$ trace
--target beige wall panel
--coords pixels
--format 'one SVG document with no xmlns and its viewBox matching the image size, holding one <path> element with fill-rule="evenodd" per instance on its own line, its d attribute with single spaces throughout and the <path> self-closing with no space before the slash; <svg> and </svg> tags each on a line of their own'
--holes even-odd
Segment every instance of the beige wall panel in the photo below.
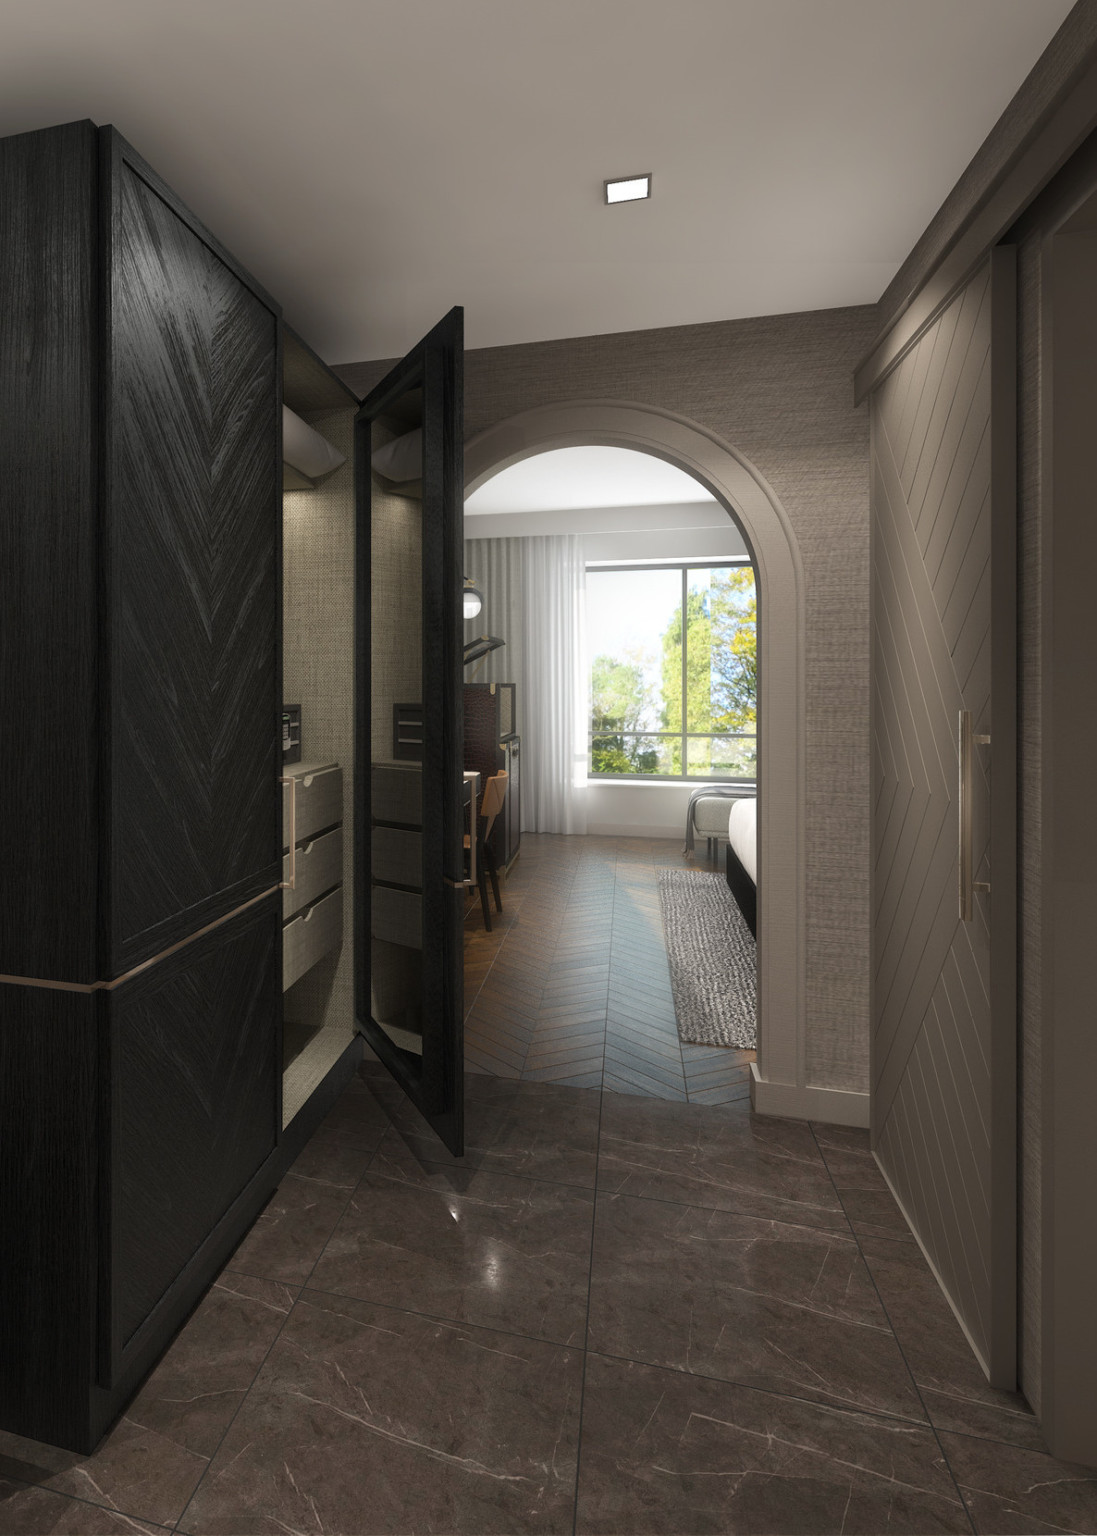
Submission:
<svg viewBox="0 0 1097 1536">
<path fill-rule="evenodd" d="M 991 343 L 994 333 L 991 269 L 988 263 L 873 395 L 874 784 L 878 787 L 874 826 L 873 1144 L 878 1158 L 985 1368 L 1002 1384 L 1011 1383 L 1014 1359 L 1012 1275 L 998 1272 L 1012 1263 L 1013 1144 L 996 1120 L 1013 1078 L 999 1077 L 999 1063 L 1013 1058 L 1015 1024 L 1009 999 L 992 1009 L 990 895 L 976 896 L 970 922 L 958 919 L 957 731 L 959 710 L 970 710 L 974 732 L 991 734 L 990 748 L 975 746 L 972 801 L 975 880 L 990 881 L 1007 922 L 1012 898 L 1012 858 L 992 868 L 989 764 L 1012 756 L 1010 682 L 993 696 L 1001 713 L 999 740 L 992 714 L 991 637 L 992 486 L 1006 539 L 1011 539 L 1009 484 L 994 477 Z M 1001 277 L 1007 321 L 1011 279 L 1007 261 Z M 1012 809 L 1007 772 L 1000 789 Z"/>
</svg>

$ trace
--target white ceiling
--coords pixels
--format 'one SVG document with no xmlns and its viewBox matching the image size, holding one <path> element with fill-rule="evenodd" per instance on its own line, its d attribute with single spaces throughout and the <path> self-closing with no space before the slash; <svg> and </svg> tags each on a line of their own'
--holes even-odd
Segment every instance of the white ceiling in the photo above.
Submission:
<svg viewBox="0 0 1097 1536">
<path fill-rule="evenodd" d="M 500 471 L 465 500 L 466 517 L 493 514 L 521 514 L 579 509 L 662 506 L 708 502 L 715 506 L 715 501 L 698 481 L 677 467 L 648 454 L 620 448 L 595 446 L 567 448 L 540 453 Z"/>
<path fill-rule="evenodd" d="M 115 124 L 282 303 L 288 320 L 332 363 L 398 355 L 455 302 L 466 305 L 466 343 L 474 347 L 875 301 L 1071 6 L 1066 0 L 525 0 L 0 0 L 0 133 L 17 132 L 83 117 Z M 646 171 L 654 173 L 653 201 L 603 207 L 603 178 Z"/>
</svg>

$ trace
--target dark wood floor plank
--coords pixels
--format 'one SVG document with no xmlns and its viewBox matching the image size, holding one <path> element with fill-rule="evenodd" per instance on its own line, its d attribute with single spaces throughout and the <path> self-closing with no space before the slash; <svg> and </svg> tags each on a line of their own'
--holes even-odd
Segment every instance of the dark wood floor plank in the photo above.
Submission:
<svg viewBox="0 0 1097 1536">
<path fill-rule="evenodd" d="M 607 1092 L 738 1106 L 748 1103 L 750 1052 L 693 1045 L 679 1041 L 661 920 L 658 880 L 659 868 L 686 868 L 678 840 L 524 835 L 521 855 L 504 882 L 502 913 L 495 914 L 491 933 L 483 929 L 478 899 L 471 904 L 466 921 L 466 1059 L 470 1070 L 498 1076 L 598 1088 Z"/>
</svg>

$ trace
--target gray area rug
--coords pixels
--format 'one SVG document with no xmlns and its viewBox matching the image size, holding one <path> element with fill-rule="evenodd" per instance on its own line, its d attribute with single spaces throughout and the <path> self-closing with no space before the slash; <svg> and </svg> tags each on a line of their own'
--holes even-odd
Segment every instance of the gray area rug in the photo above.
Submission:
<svg viewBox="0 0 1097 1536">
<path fill-rule="evenodd" d="M 756 943 L 722 875 L 671 869 L 659 871 L 659 886 L 662 916 L 679 1035 L 684 1042 L 748 1049 L 756 1046 Z"/>
</svg>

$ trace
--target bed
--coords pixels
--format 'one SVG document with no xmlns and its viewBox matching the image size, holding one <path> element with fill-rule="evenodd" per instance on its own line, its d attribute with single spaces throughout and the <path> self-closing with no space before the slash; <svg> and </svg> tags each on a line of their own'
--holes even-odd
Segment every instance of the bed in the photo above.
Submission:
<svg viewBox="0 0 1097 1536">
<path fill-rule="evenodd" d="M 753 796 L 732 801 L 728 822 L 728 843 L 726 853 L 726 876 L 728 885 L 747 923 L 752 935 L 756 935 L 757 837 L 757 800 Z"/>
</svg>

